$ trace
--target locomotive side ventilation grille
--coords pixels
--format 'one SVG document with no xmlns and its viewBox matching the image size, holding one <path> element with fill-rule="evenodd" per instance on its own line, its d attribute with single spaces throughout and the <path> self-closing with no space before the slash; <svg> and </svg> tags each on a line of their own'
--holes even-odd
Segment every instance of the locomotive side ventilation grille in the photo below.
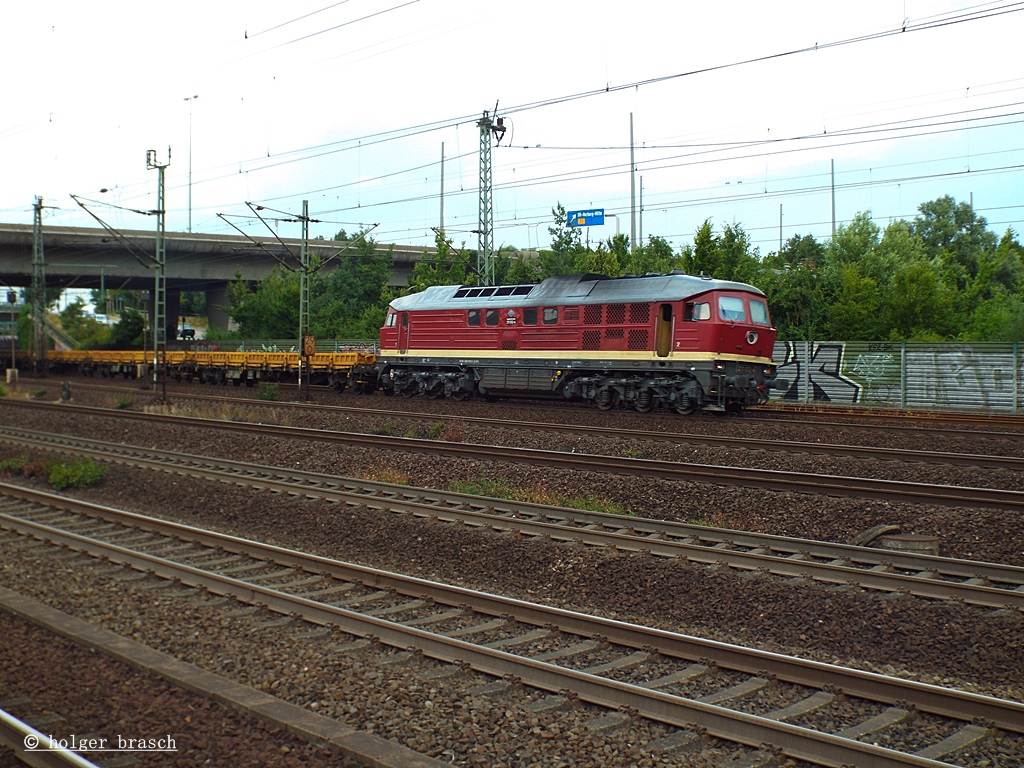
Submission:
<svg viewBox="0 0 1024 768">
<path fill-rule="evenodd" d="M 515 339 L 506 339 L 501 341 L 501 350 L 513 350 L 517 349 L 517 343 Z"/>
<path fill-rule="evenodd" d="M 618 340 L 624 338 L 624 330 L 621 328 L 610 328 L 605 330 L 605 338 L 609 340 Z"/>
<path fill-rule="evenodd" d="M 584 307 L 584 324 L 591 325 L 596 325 L 601 323 L 602 319 L 602 305 L 588 305 Z"/>
<path fill-rule="evenodd" d="M 596 329 L 592 330 L 587 330 L 583 331 L 582 346 L 584 350 L 598 350 L 601 346 L 601 331 Z"/>
<path fill-rule="evenodd" d="M 627 345 L 629 350 L 646 350 L 650 348 L 649 330 L 645 328 L 641 329 L 630 329 L 628 332 L 628 338 Z"/>
<path fill-rule="evenodd" d="M 626 312 L 625 305 L 621 304 L 611 304 L 607 306 L 606 313 L 606 322 L 610 325 L 620 325 L 625 323 Z"/>
<path fill-rule="evenodd" d="M 650 320 L 650 303 L 633 303 L 629 305 L 629 322 L 632 324 L 647 324 Z"/>
</svg>

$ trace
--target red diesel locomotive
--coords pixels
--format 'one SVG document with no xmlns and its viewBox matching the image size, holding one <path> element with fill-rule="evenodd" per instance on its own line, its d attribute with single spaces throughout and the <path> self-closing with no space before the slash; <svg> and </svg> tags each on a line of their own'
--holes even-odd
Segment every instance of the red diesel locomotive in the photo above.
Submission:
<svg viewBox="0 0 1024 768">
<path fill-rule="evenodd" d="M 358 391 L 371 392 L 379 387 L 389 394 L 466 399 L 472 397 L 556 397 L 595 403 L 600 408 L 626 407 L 643 412 L 662 407 L 686 414 L 703 409 L 733 411 L 765 402 L 775 382 L 776 367 L 771 358 L 777 330 L 771 326 L 765 294 L 750 285 L 676 273 L 612 278 L 592 274 L 551 277 L 536 285 L 478 286 L 437 286 L 391 301 L 380 337 L 380 351 L 373 369 L 355 377 Z"/>
</svg>

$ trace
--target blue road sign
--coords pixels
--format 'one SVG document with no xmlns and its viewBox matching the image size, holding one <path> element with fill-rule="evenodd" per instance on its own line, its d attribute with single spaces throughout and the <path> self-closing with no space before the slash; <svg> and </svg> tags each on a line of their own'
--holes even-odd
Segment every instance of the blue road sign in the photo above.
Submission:
<svg viewBox="0 0 1024 768">
<path fill-rule="evenodd" d="M 605 217 L 604 208 L 599 209 L 593 209 L 573 211 L 567 212 L 567 226 L 572 227 L 603 225 Z"/>
</svg>

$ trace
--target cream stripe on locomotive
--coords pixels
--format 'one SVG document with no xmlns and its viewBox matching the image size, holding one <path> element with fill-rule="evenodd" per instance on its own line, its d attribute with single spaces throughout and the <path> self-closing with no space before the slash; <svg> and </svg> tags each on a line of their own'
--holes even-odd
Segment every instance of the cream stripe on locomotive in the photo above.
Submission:
<svg viewBox="0 0 1024 768">
<path fill-rule="evenodd" d="M 716 360 L 746 362 L 767 365 L 773 365 L 770 357 L 724 353 L 694 352 L 673 352 L 667 357 L 658 356 L 654 351 L 597 351 L 563 350 L 440 350 L 420 349 L 401 352 L 396 349 L 382 349 L 378 352 L 378 357 L 389 358 L 396 357 L 402 360 L 426 358 L 439 359 L 461 365 L 472 365 L 495 359 L 542 362 L 546 365 L 557 361 L 610 360 L 625 362 L 645 362 L 708 361 Z"/>
</svg>

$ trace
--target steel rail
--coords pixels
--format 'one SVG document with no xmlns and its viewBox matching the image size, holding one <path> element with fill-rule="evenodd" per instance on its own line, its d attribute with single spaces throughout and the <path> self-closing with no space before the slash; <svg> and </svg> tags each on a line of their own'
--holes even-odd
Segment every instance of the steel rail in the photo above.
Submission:
<svg viewBox="0 0 1024 768">
<path fill-rule="evenodd" d="M 601 706 L 629 707 L 636 714 L 681 728 L 699 727 L 717 738 L 757 748 L 769 744 L 798 759 L 836 768 L 855 764 L 860 768 L 949 768 L 949 764 L 779 722 L 635 686 L 432 633 L 292 595 L 241 580 L 178 564 L 112 545 L 100 544 L 84 537 L 36 525 L 8 522 L 4 523 L 24 533 L 32 531 L 64 545 L 165 578 L 258 605 L 279 613 L 300 617 L 313 623 L 333 626 L 351 634 L 404 650 L 415 650 L 428 657 L 448 663 L 462 662 L 478 672 L 519 682 L 556 694 L 571 690 L 576 698 Z"/>
<path fill-rule="evenodd" d="M 562 631 L 627 647 L 652 649 L 665 656 L 689 660 L 709 658 L 721 666 L 751 674 L 772 674 L 783 680 L 817 689 L 831 685 L 849 695 L 892 704 L 911 700 L 919 709 L 966 721 L 980 717 L 1008 730 L 1024 734 L 1024 704 L 877 674 L 689 636 L 491 594 L 343 562 L 298 551 L 25 488 L 3 487 L 2 494 L 33 504 L 65 510 L 232 553 L 241 554 L 285 567 L 361 583 L 370 587 L 450 606 L 464 607 L 493 616 L 513 615 L 518 621 L 537 626 L 557 625 Z M 145 554 L 9 514 L 9 510 L 0 515 L 2 526 L 55 538 L 69 546 L 90 547 L 90 551 L 105 557 L 112 553 L 145 570 L 165 568 L 169 578 L 182 578 L 205 574 L 201 569 Z M 236 582 L 254 594 L 281 595 L 279 591 L 246 582 Z"/>
<path fill-rule="evenodd" d="M 695 444 L 744 450 L 766 448 L 794 453 L 926 463 L 931 464 L 976 467 L 986 469 L 1024 470 L 1024 457 L 972 454 L 796 441 L 760 440 L 748 437 L 733 437 L 670 431 L 627 429 L 543 422 L 515 421 L 500 418 L 371 409 L 316 403 L 290 402 L 272 402 L 215 395 L 198 395 L 189 393 L 188 399 L 215 402 L 245 403 L 250 406 L 295 410 L 308 410 L 365 415 L 394 419 L 404 418 L 419 421 L 433 421 L 444 420 L 467 424 L 601 437 L 609 437 L 678 444 Z M 845 428 L 879 427 L 873 425 L 815 422 L 819 424 Z M 929 432 L 943 432 L 963 437 L 963 430 L 942 430 L 926 427 Z M 1019 433 L 989 433 L 991 437 L 1021 438 Z M 921 432 L 912 426 L 888 426 L 884 429 Z M 779 424 L 779 419 L 750 419 L 772 425 Z M 793 422 L 805 426 L 808 422 Z M 1019 423 L 1024 428 L 1024 417 Z"/>
<path fill-rule="evenodd" d="M 387 621 L 189 566 L 26 521 L 14 521 L 2 515 L 4 526 L 28 535 L 46 538 L 56 543 L 182 583 L 319 624 L 334 626 L 351 634 L 450 663 L 460 662 L 479 672 L 520 682 L 552 693 L 571 691 L 576 698 L 598 705 L 632 709 L 636 714 L 678 727 L 700 727 L 712 736 L 757 748 L 769 743 L 791 756 L 828 766 L 856 765 L 860 768 L 946 768 L 949 764 L 763 718 L 562 667 Z"/>
<path fill-rule="evenodd" d="M 504 446 L 470 445 L 412 438 L 371 435 L 298 427 L 287 427 L 115 410 L 108 408 L 47 403 L 23 403 L 0 397 L 0 404 L 70 410 L 87 415 L 120 418 L 288 438 L 337 442 L 358 446 L 501 462 L 509 461 L 593 472 L 652 477 L 668 480 L 738 486 L 756 489 L 946 506 L 984 508 L 1024 512 L 1024 492 L 972 487 L 954 486 L 711 465 L 686 465 L 675 462 L 617 457 L 611 463 L 608 457 Z"/>
<path fill-rule="evenodd" d="M 27 431 L 0 427 L 0 441 L 17 443 L 52 450 L 56 447 L 93 455 L 99 459 L 177 473 L 197 477 L 247 486 L 452 522 L 595 546 L 613 546 L 623 551 L 642 552 L 704 564 L 724 564 L 740 570 L 759 570 L 785 577 L 805 577 L 832 584 L 850 584 L 881 591 L 903 591 L 922 598 L 960 601 L 981 606 L 1024 611 L 1024 568 L 805 540 L 590 512 L 518 502 L 512 503 L 480 496 L 436 492 L 391 484 L 356 481 L 328 475 L 149 449 L 139 449 L 82 438 L 42 434 L 33 439 Z M 1018 589 L 994 587 L 990 583 L 1008 584 Z M 892 572 L 899 569 L 916 571 L 918 575 Z M 964 581 L 941 581 L 938 576 Z"/>
<path fill-rule="evenodd" d="M 101 768 L 95 764 L 24 722 L 0 708 L 0 744 L 5 745 L 16 755 L 18 761 L 34 768 Z"/>
</svg>

